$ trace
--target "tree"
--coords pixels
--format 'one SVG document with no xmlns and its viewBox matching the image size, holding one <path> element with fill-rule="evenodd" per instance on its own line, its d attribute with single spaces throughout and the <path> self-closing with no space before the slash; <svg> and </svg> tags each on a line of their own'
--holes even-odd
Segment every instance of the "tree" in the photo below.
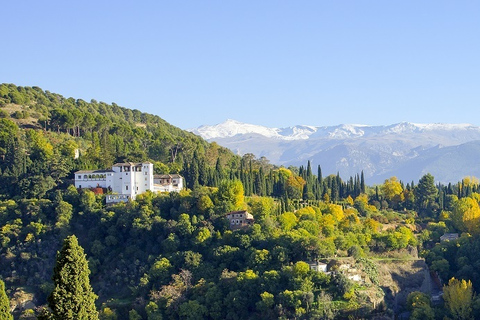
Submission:
<svg viewBox="0 0 480 320">
<path fill-rule="evenodd" d="M 393 176 L 385 181 L 381 188 L 382 192 L 384 196 L 387 201 L 397 200 L 401 200 L 400 195 L 401 197 L 403 189 L 401 184 L 398 180 L 397 177 Z"/>
<path fill-rule="evenodd" d="M 18 131 L 19 130 L 17 125 L 12 121 L 7 119 L 0 119 L 0 156 L 4 156 L 6 154 L 8 145 L 12 140 L 16 138 Z"/>
<path fill-rule="evenodd" d="M 218 189 L 217 194 L 218 201 L 221 206 L 223 206 L 226 212 L 230 211 L 239 210 L 243 209 L 245 207 L 244 198 L 244 189 L 241 181 L 237 180 L 222 180 Z"/>
<path fill-rule="evenodd" d="M 148 320 L 162 320 L 163 318 L 158 306 L 155 302 L 151 301 L 150 301 L 145 308 Z"/>
<path fill-rule="evenodd" d="M 269 197 L 264 197 L 252 196 L 249 202 L 250 209 L 251 207 L 251 212 L 254 217 L 256 221 L 265 221 L 265 219 L 271 215 L 275 206 L 275 204 L 273 198 Z"/>
<path fill-rule="evenodd" d="M 133 309 L 129 311 L 129 320 L 142 320 L 142 318 L 138 313 L 136 310 Z"/>
<path fill-rule="evenodd" d="M 448 286 L 444 286 L 443 289 L 444 294 L 443 296 L 447 308 L 450 312 L 454 319 L 471 319 L 472 312 L 473 290 L 471 281 L 459 280 L 452 278 L 449 281 Z"/>
<path fill-rule="evenodd" d="M 57 258 L 53 276 L 54 288 L 48 299 L 48 304 L 51 309 L 53 319 L 64 320 L 89 319 L 87 320 L 99 319 L 98 313 L 95 307 L 95 301 L 97 297 L 94 293 L 90 285 L 89 278 L 90 271 L 88 267 L 88 263 L 83 248 L 79 245 L 76 237 L 73 235 L 65 238 L 61 251 L 57 254 Z"/>
<path fill-rule="evenodd" d="M 13 316 L 10 312 L 10 305 L 8 297 L 5 292 L 5 286 L 4 282 L 0 279 L 0 320 L 13 320 Z"/>
<path fill-rule="evenodd" d="M 72 217 L 72 212 L 73 208 L 71 204 L 67 202 L 63 201 L 60 201 L 55 209 L 55 211 L 57 218 L 57 222 L 55 223 L 55 227 L 61 229 L 67 228 Z"/>
<path fill-rule="evenodd" d="M 410 319 L 419 320 L 434 320 L 434 312 L 430 304 L 430 297 L 426 294 L 418 291 L 414 291 L 408 295 L 407 300 L 407 309 L 411 310 L 411 314 Z"/>
<path fill-rule="evenodd" d="M 102 309 L 99 315 L 101 320 L 117 320 L 118 318 L 117 314 L 116 314 L 115 310 L 110 309 L 109 307 L 106 307 Z"/>
<path fill-rule="evenodd" d="M 414 192 L 417 202 L 417 206 L 419 211 L 423 211 L 424 212 L 434 208 L 431 205 L 435 204 L 435 200 L 437 193 L 437 189 L 434 183 L 434 177 L 430 174 L 426 174 L 419 180 L 419 184 L 415 187 Z"/>
<path fill-rule="evenodd" d="M 181 319 L 193 320 L 198 319 L 205 319 L 205 314 L 206 316 L 208 311 L 206 307 L 202 305 L 196 300 L 191 300 L 189 301 L 184 303 L 180 305 L 178 313 Z"/>
<path fill-rule="evenodd" d="M 480 208 L 478 202 L 470 197 L 466 197 L 455 201 L 453 210 L 451 216 L 452 221 L 457 229 L 468 232 L 471 234 L 476 234 L 480 233 Z"/>
</svg>

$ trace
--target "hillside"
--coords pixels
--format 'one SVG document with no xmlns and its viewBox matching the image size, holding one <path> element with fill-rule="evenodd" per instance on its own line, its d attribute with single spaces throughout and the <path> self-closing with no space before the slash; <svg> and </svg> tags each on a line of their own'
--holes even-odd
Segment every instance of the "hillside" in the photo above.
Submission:
<svg viewBox="0 0 480 320">
<path fill-rule="evenodd" d="M 0 137 L 0 170 L 10 179 L 0 187 L 0 198 L 2 193 L 12 196 L 17 195 L 44 195 L 47 191 L 71 178 L 73 171 L 83 169 L 98 169 L 107 168 L 117 162 L 132 161 L 152 161 L 158 173 L 180 173 L 184 168 L 184 164 L 190 162 L 195 153 L 197 158 L 202 160 L 207 168 L 213 168 L 219 160 L 222 167 L 236 161 L 240 158 L 228 150 L 217 145 L 208 143 L 200 137 L 171 125 L 157 116 L 126 108 L 93 100 L 87 102 L 80 99 L 69 98 L 34 87 L 18 87 L 12 84 L 0 84 L 0 117 L 2 133 Z M 36 177 L 40 190 L 31 191 L 32 177 Z M 18 188 L 1 189 L 7 184 L 17 184 Z M 52 167 L 57 168 L 52 175 Z"/>
<path fill-rule="evenodd" d="M 435 184 L 433 176 L 426 174 L 417 182 L 404 184 L 395 177 L 374 188 L 366 185 L 363 172 L 344 180 L 338 175 L 322 175 L 322 167 L 312 168 L 310 161 L 305 166 L 284 168 L 270 164 L 268 159 L 247 154 L 241 157 L 226 149 L 170 125 L 158 117 L 103 102 L 75 100 L 35 88 L 0 85 L 0 277 L 16 319 L 33 319 L 53 306 L 47 296 L 53 291 L 52 272 L 58 251 L 67 236 L 75 235 L 86 255 L 92 288 L 98 296 L 96 304 L 101 320 L 124 319 L 146 320 L 159 319 L 337 319 L 370 317 L 380 319 L 407 312 L 410 291 L 428 291 L 428 266 L 416 253 L 421 249 L 431 270 L 444 279 L 470 274 L 476 290 L 480 288 L 479 275 L 470 271 L 477 262 L 478 225 L 473 217 L 480 217 L 478 180 L 471 178 L 447 185 Z M 188 188 L 177 192 L 156 193 L 148 191 L 125 203 L 106 204 L 106 195 L 72 185 L 72 172 L 79 169 L 105 168 L 119 161 L 152 161 L 157 173 L 180 172 Z M 450 312 L 442 306 L 431 306 L 429 297 L 417 312 L 437 313 L 439 320 Z M 226 215 L 244 214 L 245 209 L 252 217 L 246 225 L 238 226 L 227 220 Z M 463 232 L 457 242 L 436 244 L 445 232 Z M 480 315 L 480 309 L 474 309 L 471 314 Z M 450 153 L 462 155 L 461 148 Z"/>
</svg>

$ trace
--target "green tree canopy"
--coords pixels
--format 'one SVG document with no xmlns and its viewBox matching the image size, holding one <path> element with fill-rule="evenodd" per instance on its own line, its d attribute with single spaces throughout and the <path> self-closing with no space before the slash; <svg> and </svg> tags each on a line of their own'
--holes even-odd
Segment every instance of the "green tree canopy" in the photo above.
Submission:
<svg viewBox="0 0 480 320">
<path fill-rule="evenodd" d="M 57 259 L 53 274 L 54 289 L 48 299 L 48 304 L 52 311 L 53 318 L 60 320 L 78 320 L 82 319 L 89 320 L 98 320 L 99 316 L 94 304 L 97 297 L 94 293 L 90 285 L 89 277 L 90 271 L 88 267 L 88 263 L 83 248 L 79 245 L 76 237 L 73 234 L 65 239 L 61 250 L 57 255 Z"/>
<path fill-rule="evenodd" d="M 438 191 L 434 183 L 434 177 L 430 174 L 425 174 L 419 181 L 419 183 L 414 190 L 415 195 L 417 203 L 417 207 L 420 212 L 424 212 L 432 209 L 432 205 L 434 205 L 435 201 Z"/>
<path fill-rule="evenodd" d="M 444 296 L 443 296 L 447 308 L 450 312 L 454 319 L 471 319 L 472 312 L 473 290 L 471 281 L 459 280 L 451 278 L 448 284 L 443 287 Z"/>
<path fill-rule="evenodd" d="M 13 320 L 13 316 L 10 312 L 10 305 L 8 297 L 6 294 L 5 290 L 5 286 L 4 282 L 0 279 L 0 320 Z"/>
</svg>

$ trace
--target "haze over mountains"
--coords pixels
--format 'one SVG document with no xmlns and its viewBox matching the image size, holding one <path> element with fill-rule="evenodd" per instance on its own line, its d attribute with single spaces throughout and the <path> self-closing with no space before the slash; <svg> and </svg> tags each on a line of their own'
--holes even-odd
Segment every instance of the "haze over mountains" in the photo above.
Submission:
<svg viewBox="0 0 480 320">
<path fill-rule="evenodd" d="M 387 177 L 396 176 L 406 182 L 417 181 L 423 175 L 427 173 L 434 175 L 436 181 L 445 183 L 458 181 L 467 176 L 480 176 L 480 127 L 467 124 L 421 124 L 404 122 L 385 126 L 374 126 L 353 124 L 332 126 L 311 126 L 301 125 L 285 128 L 273 128 L 243 123 L 233 120 L 228 120 L 220 124 L 211 126 L 205 125 L 190 131 L 230 149 L 239 154 L 252 153 L 258 157 L 265 156 L 274 164 L 287 166 L 292 165 L 305 165 L 309 159 L 313 166 L 321 165 L 324 175 L 338 172 L 345 178 L 356 174 L 363 170 L 368 183 L 382 183 Z"/>
</svg>

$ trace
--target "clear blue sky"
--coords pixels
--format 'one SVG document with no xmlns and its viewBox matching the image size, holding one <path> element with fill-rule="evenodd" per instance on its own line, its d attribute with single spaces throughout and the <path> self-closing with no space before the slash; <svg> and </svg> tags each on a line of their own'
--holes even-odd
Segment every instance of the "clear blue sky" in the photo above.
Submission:
<svg viewBox="0 0 480 320">
<path fill-rule="evenodd" d="M 27 1 L 3 1 L 1 8 L 0 81 L 25 86 L 35 86 L 70 97 L 102 101 L 155 114 L 183 129 L 222 122 L 228 118 L 251 123 L 279 127 L 301 124 L 324 125 L 351 123 L 379 125 L 407 121 L 423 123 L 435 122 L 480 124 L 480 1 L 384 1 L 266 1 Z"/>
</svg>

